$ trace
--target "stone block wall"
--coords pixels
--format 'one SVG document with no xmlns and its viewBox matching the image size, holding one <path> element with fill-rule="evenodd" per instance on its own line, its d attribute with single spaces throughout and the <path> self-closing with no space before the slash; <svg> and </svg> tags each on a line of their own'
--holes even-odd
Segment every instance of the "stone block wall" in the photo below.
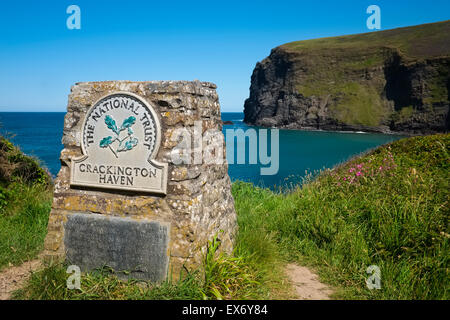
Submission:
<svg viewBox="0 0 450 320">
<path fill-rule="evenodd" d="M 48 234 L 45 241 L 45 251 L 44 255 L 47 260 L 65 258 L 66 254 L 64 243 L 65 227 L 69 215 L 81 213 L 159 222 L 170 226 L 168 251 L 169 261 L 169 270 L 176 277 L 183 265 L 189 269 L 198 267 L 201 263 L 203 252 L 208 242 L 216 233 L 221 241 L 221 250 L 231 252 L 236 229 L 236 215 L 231 190 L 231 183 L 227 172 L 228 166 L 225 160 L 223 164 L 185 164 L 177 165 L 172 162 L 171 151 L 178 143 L 172 136 L 177 128 L 186 128 L 194 138 L 193 128 L 195 121 L 201 121 L 203 133 L 209 129 L 222 130 L 219 102 L 215 84 L 206 82 L 166 81 L 133 82 L 125 81 L 108 81 L 76 83 L 71 89 L 68 101 L 67 113 L 64 120 L 63 139 L 64 148 L 61 153 L 61 169 L 55 181 L 54 196 L 48 227 Z M 161 144 L 155 160 L 169 164 L 167 190 L 167 195 L 139 194 L 131 191 L 90 189 L 70 186 L 71 159 L 82 155 L 81 145 L 83 121 L 89 108 L 102 97 L 118 91 L 136 94 L 153 106 L 161 124 Z M 193 141 L 193 154 L 197 142 Z"/>
</svg>

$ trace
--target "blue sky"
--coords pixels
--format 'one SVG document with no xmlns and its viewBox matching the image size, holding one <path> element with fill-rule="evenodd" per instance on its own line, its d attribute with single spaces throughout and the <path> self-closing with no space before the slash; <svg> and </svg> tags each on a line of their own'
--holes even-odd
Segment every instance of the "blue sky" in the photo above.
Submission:
<svg viewBox="0 0 450 320">
<path fill-rule="evenodd" d="M 347 34 L 369 32 L 366 26 L 366 8 L 373 3 L 381 7 L 381 30 L 450 19 L 450 0 L 346 1 L 283 1 L 233 1 L 182 1 L 94 0 L 22 1 L 0 2 L 0 111 L 65 111 L 70 88 L 75 82 L 106 80 L 193 80 L 210 81 L 217 84 L 222 111 L 242 111 L 244 100 L 248 97 L 251 74 L 256 63 L 266 57 L 272 48 L 287 42 L 306 39 Z M 81 30 L 69 30 L 66 26 L 67 15 L 66 10 L 73 3 L 81 8 Z"/>
</svg>

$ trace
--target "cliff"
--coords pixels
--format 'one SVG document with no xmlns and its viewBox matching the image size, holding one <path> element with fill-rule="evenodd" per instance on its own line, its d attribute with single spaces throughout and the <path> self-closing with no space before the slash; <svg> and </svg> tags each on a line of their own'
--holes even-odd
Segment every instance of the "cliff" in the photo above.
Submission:
<svg viewBox="0 0 450 320">
<path fill-rule="evenodd" d="M 261 126 L 300 129 L 346 130 L 382 132 L 399 132 L 417 134 L 449 131 L 450 123 L 449 109 L 450 75 L 450 20 L 442 22 L 362 34 L 293 42 L 278 47 L 272 50 L 270 56 L 256 64 L 251 79 L 250 96 L 244 103 L 245 123 Z"/>
</svg>

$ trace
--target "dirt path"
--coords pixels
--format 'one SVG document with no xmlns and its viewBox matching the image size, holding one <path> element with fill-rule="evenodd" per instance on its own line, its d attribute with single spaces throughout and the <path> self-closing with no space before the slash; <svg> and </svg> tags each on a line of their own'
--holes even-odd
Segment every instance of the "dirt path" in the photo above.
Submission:
<svg viewBox="0 0 450 320">
<path fill-rule="evenodd" d="M 288 264 L 286 267 L 286 272 L 287 276 L 293 287 L 296 298 L 295 300 L 329 300 L 332 292 L 330 288 L 323 284 L 318 280 L 318 276 L 305 267 L 299 266 L 295 264 Z"/>
<path fill-rule="evenodd" d="M 20 288 L 23 284 L 26 281 L 33 271 L 35 271 L 41 266 L 41 262 L 38 258 L 37 260 L 28 261 L 19 266 L 11 267 L 4 270 L 0 272 L 0 300 L 5 300 L 9 299 L 12 292 Z"/>
</svg>

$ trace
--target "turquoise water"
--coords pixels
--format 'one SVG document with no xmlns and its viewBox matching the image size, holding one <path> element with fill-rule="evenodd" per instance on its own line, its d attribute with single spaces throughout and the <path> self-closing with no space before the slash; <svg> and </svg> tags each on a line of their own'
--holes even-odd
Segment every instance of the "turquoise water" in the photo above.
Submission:
<svg viewBox="0 0 450 320">
<path fill-rule="evenodd" d="M 230 165 L 229 174 L 232 179 L 238 179 L 248 181 L 271 188 L 278 186 L 284 186 L 299 183 L 305 175 L 306 170 L 309 173 L 326 168 L 331 168 L 337 164 L 363 152 L 386 143 L 402 138 L 402 136 L 380 134 L 364 133 L 347 133 L 315 131 L 284 130 L 279 130 L 279 171 L 276 175 L 270 176 L 260 176 L 260 165 Z M 242 122 L 243 117 L 243 113 L 223 113 L 222 117 L 224 121 L 229 120 L 233 122 L 233 125 L 225 125 L 224 130 L 228 128 L 241 128 L 244 130 L 249 128 L 246 124 Z"/>
<path fill-rule="evenodd" d="M 309 172 L 331 167 L 357 154 L 385 143 L 401 138 L 400 136 L 378 134 L 321 132 L 289 130 L 280 130 L 279 137 L 279 172 L 274 176 L 260 176 L 260 165 L 238 164 L 229 165 L 229 174 L 232 180 L 240 179 L 269 187 L 280 186 L 301 181 L 301 177 L 305 176 L 305 171 Z M 0 113 L 0 132 L 8 137 L 27 154 L 36 156 L 46 165 L 52 174 L 56 175 L 60 168 L 59 156 L 63 146 L 61 142 L 63 126 L 64 113 Z M 222 113 L 223 121 L 231 120 L 234 125 L 224 125 L 224 130 L 234 128 L 249 129 L 242 121 L 244 113 Z"/>
</svg>

